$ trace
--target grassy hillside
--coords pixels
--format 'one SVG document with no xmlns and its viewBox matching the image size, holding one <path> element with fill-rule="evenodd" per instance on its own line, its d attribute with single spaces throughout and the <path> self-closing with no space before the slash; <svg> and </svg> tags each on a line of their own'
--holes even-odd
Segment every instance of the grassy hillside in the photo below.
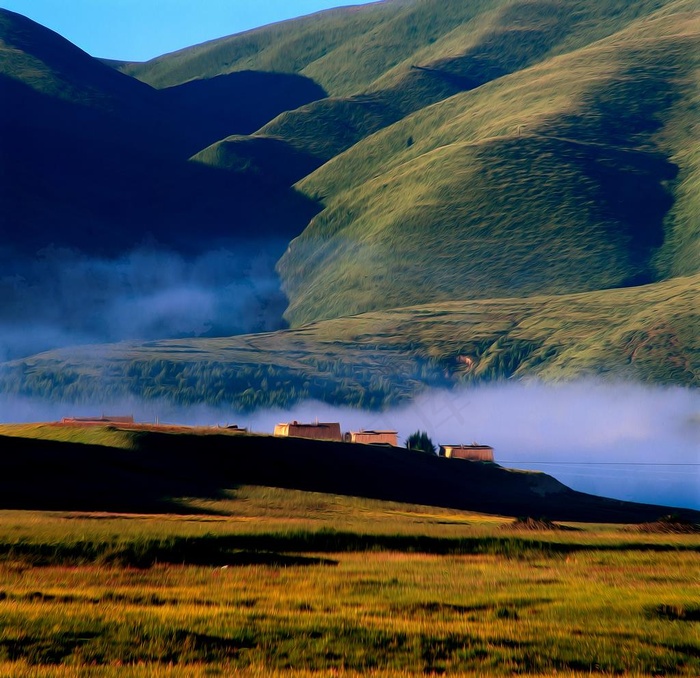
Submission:
<svg viewBox="0 0 700 678">
<path fill-rule="evenodd" d="M 700 385 L 700 276 L 693 276 L 647 286 L 572 295 L 448 303 L 373 313 L 317 323 L 293 330 L 240 337 L 150 342 L 146 344 L 116 344 L 55 351 L 4 364 L 0 372 L 0 392 L 12 397 L 25 396 L 94 404 L 130 397 L 159 398 L 183 404 L 207 403 L 242 410 L 273 406 L 288 407 L 307 398 L 368 408 L 382 408 L 410 399 L 430 387 L 452 387 L 467 383 L 536 377 L 546 380 L 563 380 L 589 376 L 666 384 Z"/>
<path fill-rule="evenodd" d="M 396 16 L 390 17 L 367 36 L 361 50 L 354 44 L 345 44 L 303 70 L 305 74 L 322 82 L 329 92 L 336 93 L 335 81 L 327 82 L 323 75 L 329 73 L 343 81 L 343 74 L 351 67 L 354 95 L 335 96 L 283 114 L 260 131 L 284 138 L 297 147 L 303 147 L 328 160 L 362 139 L 418 110 L 462 91 L 468 91 L 556 55 L 583 47 L 623 29 L 631 22 L 657 9 L 662 4 L 655 0 L 638 3 L 612 2 L 582 3 L 574 13 L 564 3 L 542 0 L 535 2 L 485 0 L 467 3 L 427 0 L 409 5 Z"/>
<path fill-rule="evenodd" d="M 171 87 L 195 79 L 208 79 L 222 74 L 248 70 L 303 74 L 306 67 L 336 48 L 359 40 L 385 22 L 387 16 L 396 16 L 406 1 L 393 2 L 327 11 L 290 21 L 275 24 L 190 47 L 146 62 L 122 65 L 121 70 L 157 88 Z M 346 63 L 342 66 L 349 83 L 345 91 L 351 92 L 357 88 L 352 66 Z M 329 72 L 328 79 L 313 78 L 328 91 L 332 76 Z"/>
<path fill-rule="evenodd" d="M 424 0 L 412 3 L 385 3 L 361 7 L 352 15 L 340 10 L 227 38 L 159 58 L 128 71 L 156 85 L 164 73 L 177 80 L 192 77 L 198 67 L 205 76 L 245 67 L 270 67 L 300 72 L 320 83 L 332 97 L 283 113 L 258 133 L 284 139 L 298 150 L 313 154 L 319 165 L 373 133 L 422 108 L 462 91 L 470 90 L 555 55 L 577 49 L 612 34 L 664 4 L 654 0 L 632 4 L 616 0 L 600 3 L 582 3 L 575 13 L 561 3 L 541 0 L 537 2 L 490 0 L 466 2 Z M 268 61 L 272 31 L 285 46 L 289 57 L 285 62 Z M 318 32 L 312 45 L 306 38 L 307 30 L 314 21 Z M 355 26 L 362 19 L 368 28 L 362 35 L 356 35 Z M 318 47 L 326 40 L 326 50 L 319 58 Z M 252 40 L 260 51 L 250 54 Z"/>
<path fill-rule="evenodd" d="M 279 266 L 291 304 L 286 315 L 292 324 L 403 304 L 462 298 L 559 293 L 619 286 L 658 279 L 673 271 L 688 274 L 699 270 L 688 255 L 697 245 L 693 196 L 696 118 L 699 17 L 695 3 L 680 2 L 594 45 L 554 58 L 429 107 L 360 142 L 299 184 L 307 194 L 324 200 L 326 208 L 291 246 Z"/>
<path fill-rule="evenodd" d="M 697 133 L 698 5 L 694 0 L 581 3 L 576 12 L 557 2 L 383 3 L 350 13 L 339 11 L 223 39 L 138 66 L 139 77 L 185 79 L 206 62 L 205 72 L 274 63 L 273 33 L 294 55 L 283 68 L 311 76 L 332 96 L 278 116 L 247 141 L 234 136 L 203 151 L 195 159 L 214 166 L 269 171 L 282 182 L 300 179 L 311 167 L 323 166 L 298 186 L 327 205 L 285 255 L 279 267 L 290 302 L 286 317 L 293 325 L 375 309 L 454 299 L 573 292 L 629 285 L 696 272 L 698 240 L 695 200 Z M 321 58 L 306 38 L 311 25 L 318 29 L 318 42 L 329 41 Z M 369 27 L 359 43 L 355 31 L 363 19 Z M 334 25 L 349 38 L 344 42 L 329 27 Z"/>
<path fill-rule="evenodd" d="M 659 383 L 697 384 L 696 338 L 700 232 L 698 228 L 700 9 L 697 0 L 584 0 L 573 5 L 553 0 L 394 0 L 322 13 L 217 40 L 140 64 L 109 64 L 93 59 L 51 32 L 9 12 L 0 11 L 2 96 L 13 105 L 1 107 L 0 224 L 14 235 L 3 254 L 2 308 L 16 335 L 45 333 L 44 325 L 14 328 L 40 306 L 18 287 L 39 289 L 17 262 L 51 244 L 114 259 L 146 242 L 193 257 L 227 248 L 226 262 L 197 260 L 197 270 L 160 289 L 128 294 L 119 310 L 165 308 L 190 295 L 196 308 L 203 268 L 227 302 L 215 302 L 231 316 L 266 314 L 272 305 L 278 328 L 280 292 L 270 259 L 287 250 L 277 266 L 289 303 L 285 318 L 300 330 L 234 340 L 166 342 L 53 353 L 3 365 L 3 392 L 80 400 L 131 394 L 250 407 L 293 402 L 306 397 L 377 407 L 408 398 L 427 386 L 532 375 L 556 378 L 607 372 Z M 205 316 L 192 327 L 142 337 L 225 333 L 231 322 Z M 105 322 L 115 306 L 100 299 L 83 328 Z M 435 323 L 429 337 L 421 317 L 457 312 L 454 324 Z M 50 294 L 39 294 L 63 321 L 62 331 L 76 324 Z M 368 345 L 352 329 L 370 324 Z M 570 315 L 579 304 L 586 310 L 580 322 Z"/>
<path fill-rule="evenodd" d="M 425 66 L 439 61 L 442 74 L 468 78 L 465 69 L 476 68 L 495 76 L 504 72 L 498 61 L 506 59 L 512 71 L 545 54 L 569 51 L 598 40 L 622 28 L 631 21 L 669 4 L 672 0 L 642 0 L 633 4 L 620 0 L 579 3 L 575 11 L 556 0 L 529 2 L 518 0 L 477 0 L 467 3 L 456 0 L 391 0 L 355 7 L 336 9 L 222 38 L 165 55 L 144 63 L 116 64 L 124 71 L 158 88 L 168 87 L 196 79 L 208 79 L 222 74 L 248 70 L 297 73 L 310 77 L 334 97 L 352 96 L 410 71 L 411 64 Z"/>
</svg>

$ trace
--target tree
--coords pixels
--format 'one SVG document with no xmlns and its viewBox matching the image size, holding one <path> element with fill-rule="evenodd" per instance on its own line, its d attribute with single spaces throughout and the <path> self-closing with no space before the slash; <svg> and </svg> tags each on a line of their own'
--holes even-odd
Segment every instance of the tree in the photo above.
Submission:
<svg viewBox="0 0 700 678">
<path fill-rule="evenodd" d="M 436 451 L 436 447 L 426 432 L 419 430 L 409 436 L 406 441 L 406 447 L 411 450 L 423 453 L 435 455 Z"/>
</svg>

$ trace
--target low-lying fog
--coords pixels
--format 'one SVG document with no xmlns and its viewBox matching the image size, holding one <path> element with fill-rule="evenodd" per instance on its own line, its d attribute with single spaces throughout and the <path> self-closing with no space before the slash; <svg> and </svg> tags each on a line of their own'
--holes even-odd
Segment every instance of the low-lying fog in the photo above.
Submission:
<svg viewBox="0 0 700 678">
<path fill-rule="evenodd" d="M 263 242 L 248 239 L 234 249 L 224 248 L 185 256 L 161 246 L 143 245 L 129 252 L 110 258 L 86 254 L 66 248 L 48 247 L 31 257 L 0 251 L 0 361 L 26 356 L 53 348 L 81 344 L 191 336 L 219 336 L 275 330 L 284 326 L 282 315 L 287 305 L 274 266 L 287 242 L 268 239 Z"/>
<path fill-rule="evenodd" d="M 91 407 L 16 401 L 0 401 L 0 419 L 7 421 L 45 421 L 71 415 L 134 414 L 137 420 L 195 424 L 238 424 L 259 432 L 272 432 L 275 424 L 282 421 L 340 421 L 342 431 L 379 428 L 398 429 L 401 444 L 414 430 L 425 430 L 435 443 L 479 443 L 493 445 L 497 462 L 508 467 L 545 471 L 574 489 L 614 498 L 700 509 L 700 390 L 581 382 L 569 384 L 551 385 L 527 383 L 474 387 L 456 392 L 437 391 L 421 396 L 410 404 L 384 412 L 367 412 L 307 402 L 288 411 L 272 410 L 243 414 L 203 407 L 182 410 L 161 402 L 136 402 L 108 403 Z"/>
</svg>

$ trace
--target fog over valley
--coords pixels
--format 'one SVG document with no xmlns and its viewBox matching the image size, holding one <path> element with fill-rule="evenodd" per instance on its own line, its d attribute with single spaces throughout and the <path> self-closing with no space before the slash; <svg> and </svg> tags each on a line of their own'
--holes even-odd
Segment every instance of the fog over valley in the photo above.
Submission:
<svg viewBox="0 0 700 678">
<path fill-rule="evenodd" d="M 147 340 L 165 337 L 216 336 L 275 330 L 284 326 L 282 317 L 286 304 L 274 266 L 276 259 L 271 253 L 283 249 L 284 243 L 248 241 L 235 249 L 217 249 L 189 257 L 166 248 L 145 245 L 113 258 L 90 255 L 66 248 L 46 247 L 34 257 L 20 257 L 9 251 L 0 256 L 3 273 L 0 279 L 0 360 L 7 360 L 62 346 L 128 340 Z"/>
<path fill-rule="evenodd" d="M 343 431 L 366 429 L 397 429 L 401 445 L 414 430 L 425 430 L 436 444 L 480 443 L 494 446 L 496 462 L 507 467 L 543 471 L 576 490 L 626 500 L 700 509 L 700 394 L 695 389 L 675 388 L 584 382 L 553 384 L 526 382 L 482 386 L 453 391 L 431 391 L 407 405 L 382 412 L 369 412 L 309 401 L 289 410 L 263 410 L 245 414 L 203 406 L 183 409 L 163 401 L 129 400 L 81 405 L 4 398 L 0 403 L 3 422 L 54 421 L 66 416 L 93 416 L 103 414 L 133 414 L 137 421 L 155 421 L 196 425 L 217 425 L 236 424 L 256 432 L 272 433 L 275 424 L 284 421 L 339 421 Z"/>
</svg>

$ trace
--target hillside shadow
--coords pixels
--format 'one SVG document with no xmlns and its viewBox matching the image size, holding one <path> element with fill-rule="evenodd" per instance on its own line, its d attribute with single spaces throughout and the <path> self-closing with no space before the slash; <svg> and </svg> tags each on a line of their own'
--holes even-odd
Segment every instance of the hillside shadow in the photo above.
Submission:
<svg viewBox="0 0 700 678">
<path fill-rule="evenodd" d="M 583 177 L 593 182 L 596 192 L 595 199 L 604 221 L 615 225 L 610 233 L 611 238 L 623 241 L 628 251 L 630 267 L 637 272 L 621 282 L 622 287 L 653 282 L 656 278 L 651 261 L 653 255 L 664 243 L 666 232 L 665 219 L 673 204 L 672 183 L 678 175 L 679 167 L 658 151 L 658 136 L 666 124 L 669 113 L 682 96 L 681 75 L 675 57 L 653 63 L 650 56 L 648 61 L 626 67 L 605 83 L 592 88 L 577 113 L 564 115 L 539 130 L 544 134 L 569 143 L 572 150 L 571 156 L 581 169 Z"/>
<path fill-rule="evenodd" d="M 4 471 L 0 480 L 0 509 L 69 510 L 147 513 L 210 514 L 217 512 L 183 505 L 177 498 L 184 497 L 225 498 L 221 480 L 209 467 L 196 464 L 196 454 L 186 460 L 168 455 L 165 449 L 162 454 L 144 455 L 139 452 L 98 445 L 78 444 L 55 441 L 4 437 L 0 435 L 0 447 L 3 451 Z"/>
<path fill-rule="evenodd" d="M 47 96 L 9 78 L 0 76 L 0 97 L 13 105 L 0 107 L 0 206 L 0 225 L 13 231 L 13 248 L 31 254 L 48 245 L 72 247 L 80 251 L 110 256 L 127 251 L 147 240 L 188 253 L 206 251 L 223 244 L 277 237 L 288 241 L 299 234 L 319 210 L 318 204 L 288 187 L 272 186 L 257 176 L 244 173 L 234 174 L 188 161 L 189 155 L 181 144 L 189 144 L 186 134 L 180 139 L 179 126 L 150 119 L 134 120 L 118 111 L 108 113 Z"/>
<path fill-rule="evenodd" d="M 241 71 L 206 79 L 191 81 L 158 91 L 159 100 L 178 120 L 180 125 L 196 131 L 192 153 L 233 134 L 250 134 L 283 112 L 326 97 L 326 91 L 312 79 L 297 74 L 251 71 Z"/>
<path fill-rule="evenodd" d="M 624 154 L 628 157 L 618 157 L 617 167 L 607 162 L 605 157 L 590 161 L 584 171 L 598 182 L 601 207 L 605 216 L 621 224 L 620 234 L 627 240 L 630 263 L 638 272 L 621 282 L 621 286 L 634 286 L 654 282 L 656 278 L 651 262 L 654 253 L 663 245 L 665 238 L 664 220 L 674 201 L 672 193 L 666 185 L 678 175 L 678 167 L 660 155 Z"/>
<path fill-rule="evenodd" d="M 35 567 L 98 564 L 118 565 L 124 567 L 148 568 L 158 564 L 170 564 L 218 567 L 237 567 L 255 565 L 270 567 L 337 566 L 338 561 L 327 556 L 342 553 L 386 552 L 443 556 L 486 555 L 514 558 L 563 556 L 593 550 L 601 552 L 699 552 L 698 544 L 602 543 L 560 542 L 530 538 L 485 536 L 435 537 L 424 535 L 378 535 L 328 530 L 308 530 L 291 533 L 269 533 L 190 536 L 182 537 L 170 535 L 166 538 L 129 538 L 119 541 L 100 537 L 55 543 L 36 541 L 0 540 L 0 562 L 9 560 Z M 479 607 L 450 606 L 452 612 L 464 613 L 476 611 Z M 31 594 L 27 595 L 43 600 L 63 602 L 50 594 Z M 434 604 L 424 611 L 440 611 L 440 606 Z M 663 610 L 667 618 L 674 613 Z M 156 605 L 159 601 L 144 601 Z"/>
<path fill-rule="evenodd" d="M 514 473 L 495 464 L 449 460 L 395 448 L 262 436 L 243 436 L 148 433 L 139 434 L 132 450 L 48 441 L 1 437 L 0 446 L 11 453 L 5 455 L 5 473 L 0 480 L 1 508 L 159 512 L 185 512 L 178 499 L 188 497 L 211 499 L 224 498 L 224 490 L 249 484 L 337 494 L 514 516 L 529 514 L 545 515 L 553 520 L 607 522 L 643 522 L 672 512 L 670 508 L 606 499 L 576 492 L 543 474 Z M 672 509 L 685 519 L 698 521 L 698 511 Z M 291 545 L 283 549 L 271 544 L 269 550 L 304 550 Z M 249 545 L 240 542 L 236 548 L 249 549 Z M 268 550 L 257 543 L 253 550 Z M 324 550 L 319 543 L 312 548 Z"/>
<path fill-rule="evenodd" d="M 318 168 L 323 162 L 310 153 L 304 151 L 281 139 L 263 135 L 245 136 L 233 135 L 206 149 L 192 158 L 192 160 L 234 172 L 241 172 L 258 177 L 269 185 L 283 188 L 289 187 Z"/>
</svg>

